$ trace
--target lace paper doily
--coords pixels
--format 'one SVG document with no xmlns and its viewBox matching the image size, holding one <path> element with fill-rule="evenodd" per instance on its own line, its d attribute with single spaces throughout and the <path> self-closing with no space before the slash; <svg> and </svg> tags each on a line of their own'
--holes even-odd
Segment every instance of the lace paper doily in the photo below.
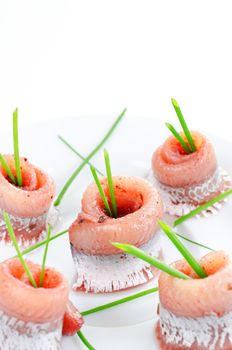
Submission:
<svg viewBox="0 0 232 350">
<path fill-rule="evenodd" d="M 153 278 L 153 277 L 158 275 L 158 270 L 157 270 L 149 264 L 137 258 L 125 253 L 108 256 L 92 256 L 77 252 L 73 246 L 72 249 L 72 253 L 77 275 L 72 289 L 96 293 L 101 293 L 117 291 L 133 287 L 147 282 Z M 156 233 L 154 238 L 140 248 L 152 256 L 161 259 L 163 258 L 160 243 L 160 234 Z"/>
<path fill-rule="evenodd" d="M 191 211 L 195 209 L 204 202 L 208 202 L 210 197 L 212 198 L 212 193 L 216 196 L 220 193 L 224 192 L 232 187 L 232 180 L 228 173 L 222 168 L 218 168 L 212 177 L 206 181 L 201 184 L 196 186 L 192 186 L 184 188 L 174 188 L 161 184 L 154 176 L 152 169 L 149 172 L 147 178 L 158 190 L 160 194 L 163 201 L 164 205 L 165 212 L 171 215 L 176 216 L 182 216 L 187 214 Z M 210 214 L 216 214 L 221 207 L 223 203 L 227 201 L 227 198 L 217 203 L 205 210 L 195 217 L 205 216 L 206 217 Z"/>
<path fill-rule="evenodd" d="M 39 225 L 45 221 L 46 227 L 50 224 L 53 228 L 57 223 L 59 219 L 59 213 L 57 209 L 52 205 L 48 212 L 40 217 L 32 218 L 22 218 L 16 217 L 10 214 L 9 213 L 9 217 L 13 227 L 14 227 L 14 224 L 20 227 L 21 232 L 26 232 L 28 239 L 25 239 L 25 234 L 22 234 L 22 237 L 17 238 L 20 247 L 26 248 L 35 244 L 43 240 L 47 237 L 47 233 L 44 229 L 40 234 L 38 239 L 30 237 L 30 226 Z M 0 229 L 5 229 L 0 235 L 0 245 L 12 245 L 11 240 L 6 240 L 5 237 L 7 233 L 7 229 L 5 223 L 3 219 L 3 212 L 0 208 Z"/>
<path fill-rule="evenodd" d="M 27 350 L 31 349 L 36 350 L 61 350 L 62 324 L 62 319 L 57 320 L 46 323 L 39 323 L 25 322 L 14 317 L 8 315 L 2 311 L 0 311 L 0 349 L 9 350 Z"/>
<path fill-rule="evenodd" d="M 166 343 L 166 348 L 174 349 L 178 348 L 201 349 L 215 350 L 218 349 L 230 349 L 232 342 L 232 312 L 228 312 L 223 315 L 219 316 L 215 313 L 211 315 L 199 317 L 185 317 L 177 316 L 167 310 L 160 304 L 159 308 L 160 314 L 160 319 L 157 331 L 159 332 L 158 337 L 163 337 L 162 341 Z"/>
</svg>

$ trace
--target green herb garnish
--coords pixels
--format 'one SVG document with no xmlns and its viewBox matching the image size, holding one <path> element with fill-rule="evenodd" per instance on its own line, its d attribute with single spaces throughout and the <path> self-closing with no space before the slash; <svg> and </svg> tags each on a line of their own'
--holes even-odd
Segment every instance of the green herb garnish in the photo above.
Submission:
<svg viewBox="0 0 232 350">
<path fill-rule="evenodd" d="M 17 253 L 17 255 L 28 277 L 33 287 L 37 288 L 37 285 L 31 272 L 27 264 L 22 255 L 17 242 L 13 228 L 10 221 L 9 215 L 4 210 L 3 214 L 4 220 L 9 233 L 11 239 Z"/>
<path fill-rule="evenodd" d="M 112 210 L 111 209 L 107 198 L 100 181 L 94 168 L 91 165 L 90 167 L 93 177 L 97 186 L 101 197 L 106 209 L 108 215 L 111 217 L 117 218 L 117 208 L 114 190 L 113 178 L 112 177 L 110 162 L 109 154 L 108 154 L 107 150 L 104 150 L 105 168 L 106 166 L 107 179 L 109 190 L 110 198 L 111 202 Z"/>
<path fill-rule="evenodd" d="M 90 160 L 99 150 L 109 138 L 121 120 L 125 114 L 126 112 L 126 108 L 125 108 L 122 113 L 118 116 L 116 120 L 111 127 L 107 133 L 101 141 L 85 159 L 81 164 L 74 172 L 65 184 L 59 194 L 55 202 L 54 201 L 54 206 L 58 206 L 61 202 L 62 199 L 69 188 L 77 176 L 81 171 L 84 167 Z"/>
<path fill-rule="evenodd" d="M 178 103 L 174 98 L 171 99 L 172 103 L 172 104 L 175 110 L 181 125 L 184 133 L 189 144 L 192 152 L 194 152 L 197 150 L 191 134 L 189 130 L 186 122 L 184 118 Z"/>
<path fill-rule="evenodd" d="M 21 252 L 22 255 L 28 254 L 29 253 L 46 244 L 47 243 L 47 239 L 46 239 L 22 251 Z M 49 243 L 50 242 L 61 236 L 62 236 L 67 233 L 68 233 L 68 229 L 66 230 L 65 230 L 55 235 L 49 239 Z"/>
<path fill-rule="evenodd" d="M 174 222 L 173 227 L 175 227 L 179 225 L 185 221 L 191 218 L 205 210 L 206 210 L 213 205 L 221 201 L 227 197 L 232 194 L 232 188 L 222 193 L 216 197 L 204 204 L 191 211 L 191 212 L 179 218 Z"/>
<path fill-rule="evenodd" d="M 91 171 L 94 178 L 95 182 L 97 186 L 101 197 L 106 209 L 108 215 L 111 217 L 113 216 L 111 211 L 110 206 L 108 202 L 108 200 L 102 187 L 101 183 L 95 170 L 91 165 L 90 167 Z"/>
<path fill-rule="evenodd" d="M 20 164 L 19 146 L 18 137 L 18 109 L 16 109 L 13 113 L 13 130 L 14 156 L 16 170 L 17 184 L 20 187 L 22 187 L 23 183 L 22 182 L 22 176 Z"/>
<path fill-rule="evenodd" d="M 114 187 L 111 170 L 109 154 L 108 154 L 107 150 L 104 150 L 104 154 L 105 164 L 106 168 L 107 178 L 109 189 L 110 196 L 112 209 L 114 219 L 115 218 L 117 218 L 117 206 L 115 196 Z"/>
<path fill-rule="evenodd" d="M 156 292 L 158 291 L 158 290 L 157 286 L 156 288 L 147 289 L 147 290 L 131 295 L 109 303 L 104 304 L 94 308 L 81 312 L 81 316 L 86 316 L 95 313 L 111 308 L 115 306 L 120 305 L 125 303 L 142 297 Z"/>
<path fill-rule="evenodd" d="M 159 225 L 164 232 L 171 241 L 179 251 L 188 263 L 200 278 L 204 278 L 208 276 L 202 267 L 194 257 L 184 245 L 173 230 L 166 224 L 160 220 L 158 220 Z"/>
<path fill-rule="evenodd" d="M 180 237 L 180 238 L 185 240 L 190 243 L 206 249 L 211 251 L 215 251 L 215 250 L 207 246 L 195 241 L 188 238 L 187 237 L 180 234 L 176 232 L 175 232 L 178 237 Z"/>
<path fill-rule="evenodd" d="M 8 176 L 15 185 L 17 184 L 17 182 L 10 168 L 4 158 L 2 154 L 0 152 L 0 162 L 2 166 L 6 172 Z"/>
<path fill-rule="evenodd" d="M 44 252 L 42 264 L 40 276 L 40 287 L 44 286 L 43 285 L 44 278 L 45 274 L 45 267 L 47 255 L 48 247 L 50 239 L 51 231 L 52 227 L 49 223 L 47 233 L 47 238 Z"/>
<path fill-rule="evenodd" d="M 190 277 L 178 270 L 173 268 L 167 264 L 155 258 L 150 256 L 140 249 L 132 245 L 115 242 L 113 242 L 112 245 L 117 248 L 147 262 L 158 269 L 174 277 L 180 278 L 185 280 L 190 279 Z"/>
<path fill-rule="evenodd" d="M 69 142 L 62 137 L 63 136 L 58 135 L 58 138 L 71 150 L 82 160 L 85 161 L 85 157 L 78 152 L 70 143 L 67 143 Z M 87 162 L 88 165 L 93 167 L 97 173 L 98 173 L 102 176 L 104 176 L 104 174 L 89 162 Z"/>
<path fill-rule="evenodd" d="M 83 331 L 78 331 L 77 334 L 78 336 L 86 347 L 90 350 L 95 350 L 95 349 L 89 342 L 82 332 Z"/>
<path fill-rule="evenodd" d="M 188 145 L 177 131 L 171 124 L 167 123 L 165 123 L 165 124 L 170 131 L 171 131 L 174 136 L 180 143 L 187 153 L 190 154 L 191 152 L 191 151 Z"/>
</svg>

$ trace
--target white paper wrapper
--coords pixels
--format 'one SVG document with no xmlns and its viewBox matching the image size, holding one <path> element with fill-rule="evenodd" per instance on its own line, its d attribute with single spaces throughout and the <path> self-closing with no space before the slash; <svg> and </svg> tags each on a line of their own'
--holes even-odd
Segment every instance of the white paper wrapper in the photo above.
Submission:
<svg viewBox="0 0 232 350">
<path fill-rule="evenodd" d="M 219 348 L 224 350 L 226 341 L 231 343 L 230 348 L 226 347 L 226 349 L 232 349 L 232 312 L 229 312 L 219 317 L 215 314 L 208 316 L 194 318 L 177 316 L 167 310 L 160 304 L 159 309 L 159 313 L 160 319 L 159 324 L 161 333 L 164 341 L 168 344 L 175 346 L 182 346 L 188 348 L 192 347 L 192 349 L 201 349 L 214 350 Z"/>
<path fill-rule="evenodd" d="M 47 323 L 39 323 L 25 322 L 14 317 L 9 316 L 2 311 L 0 311 L 0 349 L 3 350 L 61 350 L 62 326 L 63 321 L 62 319 L 54 321 Z"/>
<path fill-rule="evenodd" d="M 147 178 L 158 190 L 162 198 L 164 204 L 164 208 L 165 212 L 171 215 L 176 216 L 182 216 L 187 214 L 191 211 L 195 209 L 204 202 L 208 202 L 210 196 L 215 193 L 215 197 L 219 194 L 218 192 L 222 193 L 232 187 L 232 180 L 228 173 L 224 170 L 222 168 L 218 168 L 212 177 L 206 181 L 196 186 L 192 186 L 184 188 L 173 188 L 162 184 L 155 178 L 152 170 L 149 171 Z M 202 213 L 197 217 L 202 216 L 206 217 L 210 214 L 216 214 L 223 204 L 227 199 L 217 203 L 210 207 L 206 210 L 201 212 Z"/>
<path fill-rule="evenodd" d="M 153 278 L 153 277 L 158 275 L 158 270 L 157 270 L 149 264 L 137 258 L 125 253 L 109 256 L 98 256 L 94 255 L 92 256 L 77 252 L 73 246 L 72 249 L 72 253 L 77 275 L 73 288 L 75 290 L 79 290 L 96 293 L 105 293 L 117 291 L 137 286 L 147 282 Z M 157 232 L 152 240 L 140 248 L 152 256 L 162 259 L 162 251 L 160 245 L 160 233 Z"/>
<path fill-rule="evenodd" d="M 33 232 L 37 225 L 40 226 L 44 226 L 45 224 L 46 229 L 48 224 L 51 224 L 54 229 L 55 224 L 56 225 L 59 218 L 59 213 L 57 209 L 52 205 L 49 211 L 45 214 L 39 217 L 31 218 L 24 218 L 16 217 L 10 214 L 9 215 L 10 220 L 13 228 L 17 227 L 18 232 L 22 231 L 22 235 L 18 234 L 16 236 L 19 246 L 25 248 L 33 245 L 45 239 L 47 235 L 47 231 L 45 230 L 42 230 L 37 238 L 34 237 Z M 12 243 L 9 239 L 6 240 L 7 229 L 5 223 L 3 219 L 3 212 L 0 208 L 0 244 L 8 244 L 12 245 Z"/>
</svg>

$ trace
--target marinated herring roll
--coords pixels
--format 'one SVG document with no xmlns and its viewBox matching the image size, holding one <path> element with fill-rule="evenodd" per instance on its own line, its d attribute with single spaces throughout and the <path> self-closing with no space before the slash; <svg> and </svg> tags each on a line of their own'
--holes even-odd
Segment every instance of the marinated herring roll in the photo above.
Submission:
<svg viewBox="0 0 232 350">
<path fill-rule="evenodd" d="M 78 289 L 95 292 L 110 292 L 131 287 L 146 282 L 152 278 L 156 272 L 152 269 L 150 265 L 123 253 L 119 254 L 118 250 L 112 246 L 111 242 L 118 241 L 132 244 L 138 247 L 142 247 L 153 256 L 161 257 L 161 250 L 159 245 L 157 232 L 158 228 L 157 219 L 161 219 L 163 212 L 163 208 L 161 199 L 155 188 L 147 181 L 137 177 L 125 177 L 113 176 L 114 189 L 117 206 L 118 215 L 116 219 L 108 216 L 97 187 L 95 183 L 90 184 L 83 195 L 82 202 L 82 211 L 69 229 L 70 242 L 72 246 L 72 251 L 77 273 L 77 280 L 73 289 Z M 110 197 L 107 179 L 103 178 L 101 183 L 107 198 L 110 204 Z"/>
<path fill-rule="evenodd" d="M 51 268 L 46 268 L 44 280 L 42 288 L 34 288 L 30 283 L 21 262 L 17 258 L 6 261 L 0 264 L 0 349 L 9 350 L 27 350 L 29 349 L 38 350 L 42 349 L 47 350 L 61 350 L 61 342 L 63 321 L 68 301 L 68 294 L 69 290 L 67 281 L 59 272 Z M 26 261 L 29 267 L 38 286 L 41 267 L 29 261 Z"/>
<path fill-rule="evenodd" d="M 232 186 L 232 182 L 227 172 L 221 169 L 218 165 L 214 149 L 212 144 L 205 136 L 198 132 L 191 132 L 192 137 L 197 151 L 188 154 L 177 139 L 171 135 L 154 153 L 152 159 L 152 167 L 153 173 L 152 180 L 159 189 L 165 206 L 165 211 L 172 215 L 183 216 L 198 206 L 207 202 L 228 189 Z M 184 134 L 179 134 L 186 140 Z M 214 209 L 219 207 L 216 204 Z"/>
<path fill-rule="evenodd" d="M 46 230 L 46 224 L 49 210 L 51 206 L 55 193 L 55 186 L 53 181 L 50 176 L 38 168 L 34 166 L 25 158 L 20 158 L 23 185 L 20 187 L 12 183 L 4 168 L 0 164 L 0 237 L 2 241 L 10 242 L 10 239 L 3 218 L 3 211 L 5 211 L 9 214 L 14 231 L 19 244 L 25 246 L 34 243 L 42 238 Z M 14 175 L 16 174 L 14 156 L 10 155 L 5 155 L 4 158 Z"/>
<path fill-rule="evenodd" d="M 168 350 L 217 350 L 221 349 L 228 350 L 232 349 L 232 267 L 231 258 L 224 251 L 210 253 L 205 256 L 199 261 L 208 276 L 202 279 L 198 278 L 185 260 L 180 260 L 171 265 L 192 278 L 187 280 L 175 278 L 162 272 L 159 279 L 159 295 L 160 299 L 159 310 L 159 320 L 156 329 L 156 333 L 161 349 Z"/>
</svg>

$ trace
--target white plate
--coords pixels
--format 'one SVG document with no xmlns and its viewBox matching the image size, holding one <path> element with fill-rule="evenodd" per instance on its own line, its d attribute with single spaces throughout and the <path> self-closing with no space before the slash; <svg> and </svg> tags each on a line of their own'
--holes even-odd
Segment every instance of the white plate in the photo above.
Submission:
<svg viewBox="0 0 232 350">
<path fill-rule="evenodd" d="M 76 155 L 58 140 L 57 135 L 61 134 L 84 155 L 88 154 L 99 141 L 113 122 L 110 118 L 77 118 L 45 123 L 34 124 L 20 131 L 20 148 L 21 154 L 27 156 L 31 162 L 49 172 L 56 181 L 58 193 L 64 183 L 80 162 Z M 121 349 L 148 350 L 159 349 L 154 337 L 154 327 L 156 319 L 157 295 L 153 294 L 123 305 L 86 317 L 83 330 L 85 334 L 97 350 Z M 168 135 L 168 131 L 160 121 L 145 118 L 129 120 L 125 117 L 106 145 L 111 157 L 111 163 L 114 175 L 131 175 L 146 176 L 149 169 L 152 152 L 161 144 Z M 228 201 L 217 215 L 202 219 L 192 219 L 178 227 L 178 231 L 200 242 L 218 249 L 228 249 L 231 244 L 231 233 L 230 227 L 232 207 L 232 202 Z M 89 169 L 85 167 L 65 196 L 59 208 L 61 219 L 56 232 L 68 227 L 79 211 L 82 193 L 92 180 Z M 71 287 L 75 272 L 71 255 L 68 236 L 66 235 L 50 243 L 47 264 L 57 268 L 66 275 L 70 282 Z M 112 301 L 157 285 L 155 280 L 148 284 L 128 291 L 114 293 L 106 295 L 97 295 L 71 292 L 70 297 L 81 311 Z M 231 144 L 219 138 L 210 136 L 215 145 L 219 163 L 232 174 L 232 166 L 230 156 Z M 85 349 L 77 337 L 63 338 L 63 348 L 68 350 Z M 163 244 L 165 255 L 168 261 L 172 261 L 181 257 L 169 242 L 163 237 Z M 9 135 L 0 135 L 1 152 L 12 153 L 12 143 Z M 12 247 L 0 247 L 0 257 L 1 261 L 15 253 Z M 103 155 L 100 151 L 92 161 L 99 168 L 104 170 Z M 30 259 L 41 263 L 43 248 L 30 255 Z M 207 252 L 205 250 L 189 245 L 193 253 L 199 257 Z"/>
</svg>

